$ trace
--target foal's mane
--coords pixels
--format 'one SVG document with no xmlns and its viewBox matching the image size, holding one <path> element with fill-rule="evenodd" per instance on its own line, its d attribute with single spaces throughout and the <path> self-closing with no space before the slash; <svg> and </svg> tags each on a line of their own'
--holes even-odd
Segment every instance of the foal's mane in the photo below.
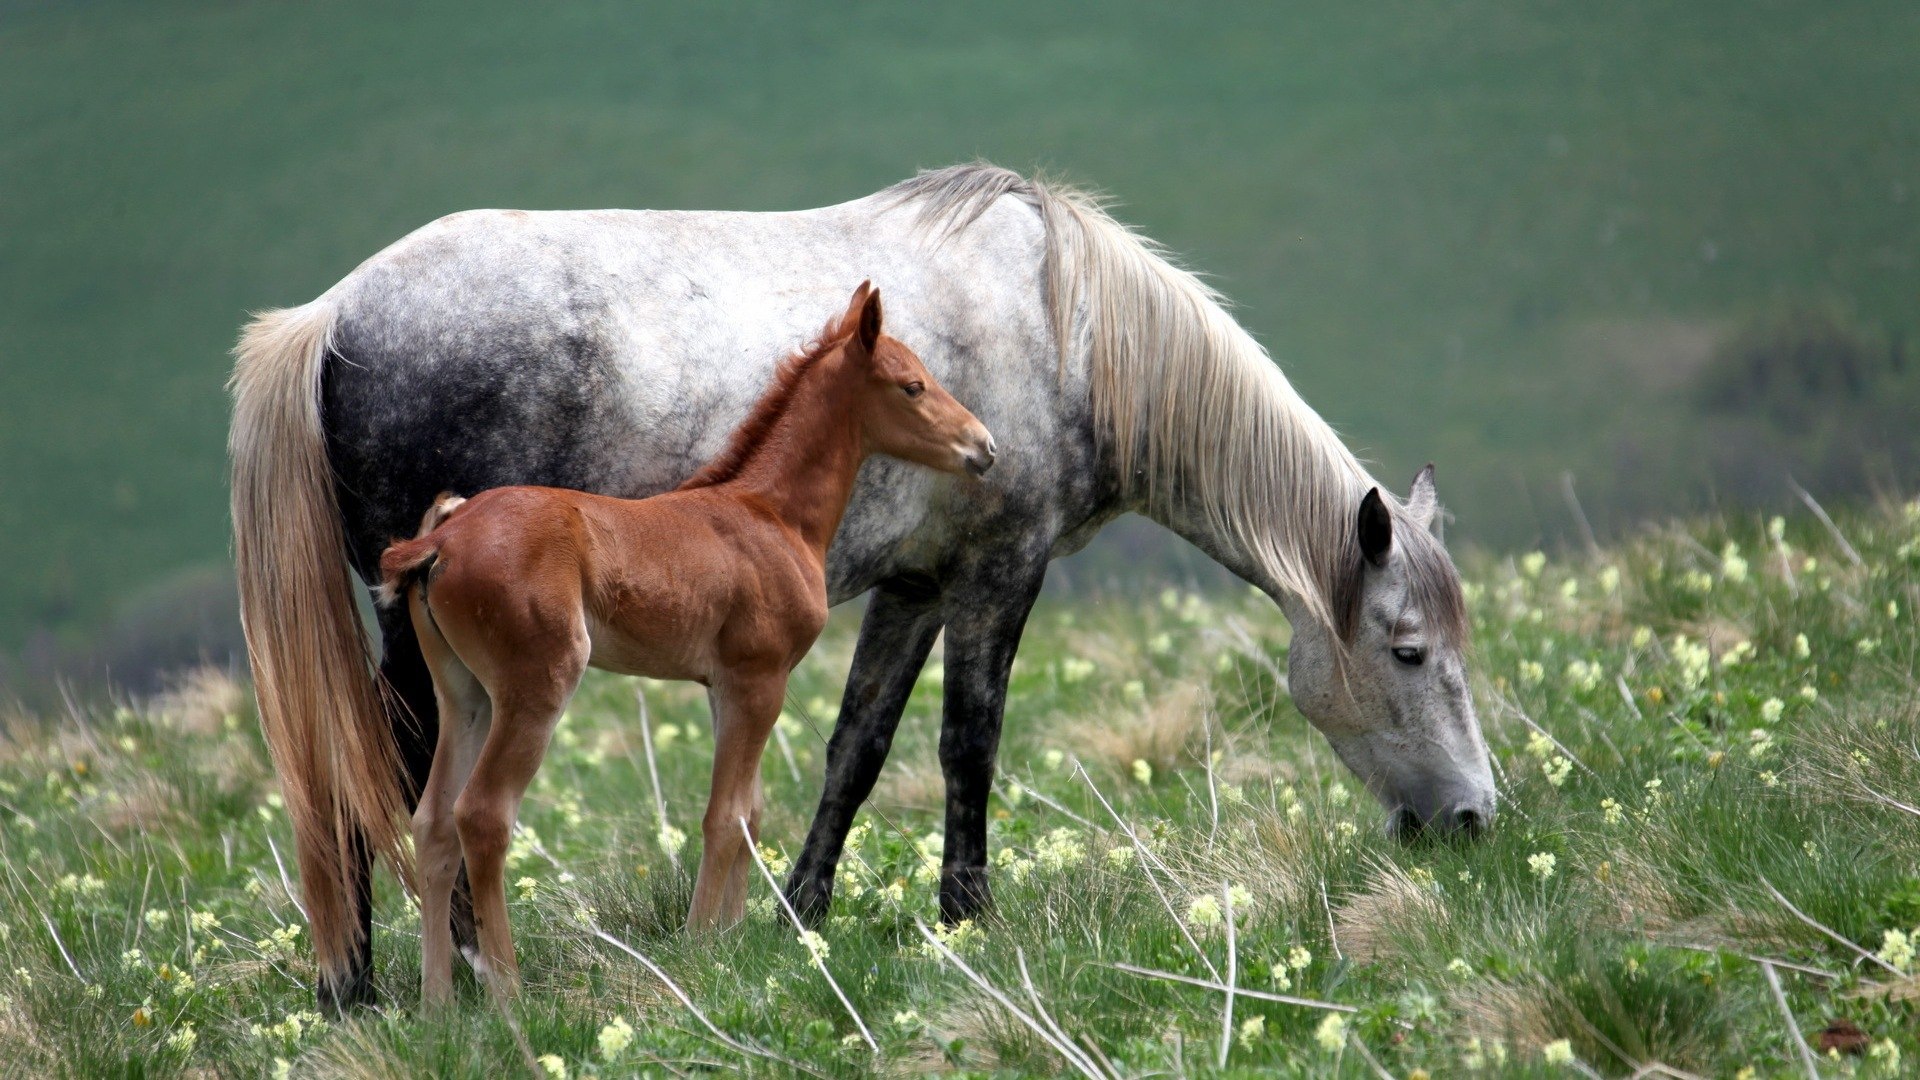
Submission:
<svg viewBox="0 0 1920 1080">
<path fill-rule="evenodd" d="M 1110 215 L 1101 196 L 978 162 L 924 172 L 884 192 L 894 205 L 913 204 L 923 225 L 943 238 L 966 229 L 1004 196 L 1014 196 L 1036 209 L 1045 227 L 1044 281 L 1062 371 L 1075 354 L 1086 357 L 1097 429 L 1129 494 L 1149 510 L 1197 513 L 1217 536 L 1233 540 L 1269 578 L 1345 641 L 1353 632 L 1364 574 L 1356 527 L 1360 499 L 1375 482 L 1327 423 L 1302 400 L 1262 347 L 1225 311 L 1223 298 L 1199 277 L 1172 262 L 1161 246 Z M 1463 644 L 1469 635 L 1457 572 L 1439 543 L 1391 497 L 1387 498 L 1410 592 L 1441 636 Z"/>
<path fill-rule="evenodd" d="M 824 358 L 847 341 L 855 328 L 843 315 L 828 320 L 821 333 L 813 342 L 781 362 L 775 370 L 772 382 L 730 437 L 726 447 L 676 489 L 682 491 L 719 485 L 737 477 L 786 413 L 806 375 Z"/>
</svg>

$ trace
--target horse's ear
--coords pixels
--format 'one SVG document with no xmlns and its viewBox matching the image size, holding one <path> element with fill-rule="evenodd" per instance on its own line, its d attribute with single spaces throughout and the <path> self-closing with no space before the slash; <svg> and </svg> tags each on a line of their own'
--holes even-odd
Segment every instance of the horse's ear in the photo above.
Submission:
<svg viewBox="0 0 1920 1080">
<path fill-rule="evenodd" d="M 1392 543 L 1392 529 L 1391 516 L 1379 489 L 1375 487 L 1370 489 L 1360 505 L 1357 521 L 1357 536 L 1362 556 L 1375 567 L 1383 567 Z"/>
<path fill-rule="evenodd" d="M 1434 465 L 1430 462 L 1414 477 L 1405 509 L 1410 517 L 1423 529 L 1431 529 L 1437 509 L 1437 497 L 1434 482 Z"/>
</svg>

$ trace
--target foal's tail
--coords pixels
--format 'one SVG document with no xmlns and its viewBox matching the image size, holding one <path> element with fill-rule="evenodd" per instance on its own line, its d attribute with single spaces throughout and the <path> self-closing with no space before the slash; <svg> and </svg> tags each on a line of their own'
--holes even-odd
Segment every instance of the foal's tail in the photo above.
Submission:
<svg viewBox="0 0 1920 1080">
<path fill-rule="evenodd" d="M 344 536 L 321 425 L 320 392 L 336 311 L 325 297 L 304 306 L 259 314 L 245 329 L 235 350 L 234 408 L 230 439 L 232 512 L 241 609 L 264 733 L 279 776 L 296 842 L 304 902 L 325 987 L 345 978 L 362 935 L 357 883 L 348 878 L 358 845 L 388 858 L 407 881 L 411 857 L 400 822 L 405 812 L 404 780 L 365 630 L 355 605 Z"/>
<path fill-rule="evenodd" d="M 439 544 L 430 536 L 466 499 L 444 491 L 426 512 L 415 539 L 394 542 L 383 553 L 380 560 L 381 583 L 374 590 L 375 601 L 382 606 L 390 606 L 406 596 L 411 589 L 431 568 L 439 550 Z"/>
</svg>

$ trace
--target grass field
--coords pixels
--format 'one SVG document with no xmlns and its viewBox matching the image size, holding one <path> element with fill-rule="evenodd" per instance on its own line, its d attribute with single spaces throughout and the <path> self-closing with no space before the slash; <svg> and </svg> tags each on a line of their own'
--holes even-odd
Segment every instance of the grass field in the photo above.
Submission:
<svg viewBox="0 0 1920 1080">
<path fill-rule="evenodd" d="M 1128 1 L 1089 6 L 996 2 L 958 6 L 513 4 L 144 4 L 0 4 L 0 576 L 0 650 L 85 645 L 130 604 L 163 609 L 227 553 L 224 474 L 226 352 L 248 309 L 305 302 L 393 239 L 446 212 L 478 206 L 792 209 L 860 196 L 926 167 L 983 155 L 1017 168 L 1049 167 L 1118 195 L 1122 214 L 1211 274 L 1313 402 L 1398 484 L 1430 459 L 1459 518 L 1454 534 L 1514 546 L 1562 531 L 1561 469 L 1573 469 L 1598 524 L 1697 505 L 1706 491 L 1695 454 L 1662 450 L 1692 428 L 1685 382 L 1727 328 L 1784 303 L 1831 300 L 1868 324 L 1911 332 L 1920 232 L 1912 188 L 1920 160 L 1920 84 L 1911 75 L 1918 11 L 1909 3 L 1424 3 L 1164 6 Z"/>
<path fill-rule="evenodd" d="M 1038 611 L 1016 666 L 992 830 L 1000 916 L 946 936 L 978 982 L 926 941 L 938 847 L 937 663 L 923 674 L 875 804 L 863 815 L 819 956 L 878 1045 L 877 1056 L 761 883 L 744 927 L 713 937 L 679 931 L 691 887 L 672 859 L 694 859 L 711 742 L 699 693 L 683 684 L 644 686 L 667 817 L 656 819 L 633 682 L 595 677 L 577 698 L 527 805 L 510 875 L 527 993 L 502 1014 L 468 982 L 453 1016 L 417 1017 L 416 917 L 391 887 L 378 910 L 382 1014 L 330 1025 L 310 1014 L 313 965 L 281 869 L 289 843 L 243 688 L 209 672 L 148 705 L 10 722 L 0 756 L 0 1071 L 35 1076 L 419 1076 L 919 1073 L 1056 1074 L 1079 1067 L 1126 1075 L 1624 1075 L 1656 1063 L 1704 1076 L 1802 1075 L 1792 1030 L 1804 1031 L 1823 1075 L 1895 1075 L 1919 1059 L 1920 811 L 1902 803 L 1919 789 L 1920 501 L 1839 521 L 1735 519 L 1666 529 L 1576 563 L 1533 557 L 1469 567 L 1478 697 L 1503 790 L 1502 818 L 1484 843 L 1402 846 L 1382 838 L 1381 815 L 1285 698 L 1285 626 L 1264 600 L 1169 593 L 1145 604 L 1090 601 Z M 843 620 L 798 671 L 790 717 L 767 756 L 766 859 L 778 874 L 804 832 L 852 634 Z M 654 961 L 704 1019 L 677 1000 L 634 954 Z"/>
</svg>

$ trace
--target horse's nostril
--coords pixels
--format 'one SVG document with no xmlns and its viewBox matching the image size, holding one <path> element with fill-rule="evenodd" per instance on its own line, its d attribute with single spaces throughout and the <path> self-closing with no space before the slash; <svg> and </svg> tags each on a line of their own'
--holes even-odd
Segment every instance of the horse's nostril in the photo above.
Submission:
<svg viewBox="0 0 1920 1080">
<path fill-rule="evenodd" d="M 1485 830 L 1487 823 L 1485 814 L 1473 807 L 1461 807 L 1454 810 L 1451 815 L 1450 825 L 1453 830 L 1471 837 L 1477 836 Z"/>
<path fill-rule="evenodd" d="M 1405 841 L 1411 841 L 1420 835 L 1423 829 L 1423 824 L 1418 814 L 1409 807 L 1401 806 L 1394 811 L 1390 818 L 1389 831 L 1393 837 Z"/>
</svg>

